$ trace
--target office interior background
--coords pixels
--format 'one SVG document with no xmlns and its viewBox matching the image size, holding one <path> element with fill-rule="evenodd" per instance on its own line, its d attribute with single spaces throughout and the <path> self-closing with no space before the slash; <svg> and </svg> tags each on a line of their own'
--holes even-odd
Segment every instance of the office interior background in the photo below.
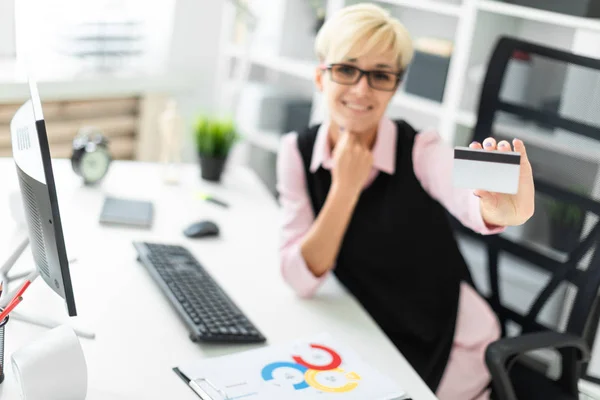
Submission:
<svg viewBox="0 0 600 400">
<path fill-rule="evenodd" d="M 38 82 L 47 122 L 52 157 L 70 158 L 73 139 L 83 127 L 95 127 L 110 139 L 110 150 L 114 159 L 159 162 L 161 149 L 160 118 L 172 98 L 184 122 L 180 161 L 199 164 L 195 132 L 198 116 L 232 116 L 239 138 L 228 157 L 225 170 L 241 165 L 251 167 L 276 198 L 275 165 L 281 135 L 322 121 L 327 115 L 313 81 L 316 62 L 313 47 L 316 32 L 328 14 L 358 0 L 157 0 L 149 3 L 138 0 L 0 0 L 0 157 L 11 157 L 9 122 L 17 108 L 28 98 L 25 72 L 28 68 Z M 450 145 L 468 145 L 477 119 L 479 99 L 488 61 L 498 38 L 507 35 L 600 59 L 600 19 L 588 10 L 599 9 L 597 0 L 384 0 L 374 2 L 388 9 L 405 24 L 413 38 L 417 55 L 388 111 L 388 116 L 405 119 L 419 129 L 435 128 Z M 515 55 L 503 93 L 507 98 L 543 109 L 568 110 L 572 116 L 600 126 L 600 72 L 570 71 L 566 65 Z M 576 187 L 595 199 L 600 195 L 600 139 L 578 139 L 560 130 L 501 116 L 495 125 L 496 133 L 525 140 L 534 172 L 569 187 Z M 582 218 L 573 228 L 552 222 L 548 204 L 537 198 L 535 215 L 526 225 L 507 230 L 506 235 L 521 240 L 542 253 L 564 259 L 566 236 L 581 236 L 596 220 Z M 502 259 L 505 299 L 512 308 L 525 309 L 549 278 L 538 270 L 508 258 Z M 559 328 L 564 325 L 570 297 L 569 286 L 564 283 L 541 313 L 542 322 Z M 469 259 L 482 261 L 485 254 L 466 238 L 459 243 Z M 473 270 L 474 278 L 485 289 L 484 271 Z M 555 354 L 539 352 L 539 360 L 552 360 Z M 600 357 L 595 355 L 593 364 L 600 377 Z"/>
</svg>

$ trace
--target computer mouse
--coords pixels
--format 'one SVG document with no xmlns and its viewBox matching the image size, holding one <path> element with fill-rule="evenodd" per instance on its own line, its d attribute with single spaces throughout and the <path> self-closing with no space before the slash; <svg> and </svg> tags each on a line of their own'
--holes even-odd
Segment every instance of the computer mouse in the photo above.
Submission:
<svg viewBox="0 0 600 400">
<path fill-rule="evenodd" d="M 219 228 L 216 223 L 208 220 L 205 220 L 194 223 L 189 226 L 183 231 L 184 235 L 190 238 L 200 238 L 204 237 L 217 236 L 219 233 Z"/>
</svg>

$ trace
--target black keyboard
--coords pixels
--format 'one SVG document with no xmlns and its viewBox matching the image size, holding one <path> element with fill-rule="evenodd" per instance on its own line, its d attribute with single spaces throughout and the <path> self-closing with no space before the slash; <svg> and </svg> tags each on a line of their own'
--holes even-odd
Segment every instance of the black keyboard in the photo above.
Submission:
<svg viewBox="0 0 600 400">
<path fill-rule="evenodd" d="M 236 305 L 189 251 L 185 248 L 180 246 L 141 242 L 133 242 L 138 254 L 138 259 L 146 268 L 190 330 L 190 338 L 194 341 L 232 343 L 264 343 L 266 339 Z"/>
</svg>

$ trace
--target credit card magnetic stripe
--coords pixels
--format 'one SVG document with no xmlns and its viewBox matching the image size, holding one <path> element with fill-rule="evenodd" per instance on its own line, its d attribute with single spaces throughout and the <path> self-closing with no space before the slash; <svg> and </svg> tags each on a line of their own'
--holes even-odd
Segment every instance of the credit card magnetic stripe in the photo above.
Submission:
<svg viewBox="0 0 600 400">
<path fill-rule="evenodd" d="M 509 164 L 520 165 L 520 153 L 511 152 L 489 151 L 483 151 L 479 150 L 477 151 L 464 149 L 460 149 L 456 148 L 454 151 L 454 159 L 475 161 L 492 162 L 496 163 Z"/>
</svg>

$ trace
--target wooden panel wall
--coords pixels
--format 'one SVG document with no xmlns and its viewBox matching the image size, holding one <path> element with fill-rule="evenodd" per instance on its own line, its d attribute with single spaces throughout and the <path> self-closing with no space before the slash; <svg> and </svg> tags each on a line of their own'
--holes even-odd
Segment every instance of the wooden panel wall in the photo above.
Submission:
<svg viewBox="0 0 600 400">
<path fill-rule="evenodd" d="M 137 143 L 140 107 L 141 99 L 136 97 L 119 98 L 84 100 L 50 101 L 42 103 L 43 111 L 46 122 L 52 158 L 69 158 L 71 154 L 72 140 L 83 126 L 93 126 L 99 128 L 110 140 L 109 146 L 111 153 L 115 159 L 131 160 L 135 159 Z M 10 120 L 21 104 L 0 104 L 0 157 L 12 156 L 12 150 L 10 136 Z"/>
</svg>

